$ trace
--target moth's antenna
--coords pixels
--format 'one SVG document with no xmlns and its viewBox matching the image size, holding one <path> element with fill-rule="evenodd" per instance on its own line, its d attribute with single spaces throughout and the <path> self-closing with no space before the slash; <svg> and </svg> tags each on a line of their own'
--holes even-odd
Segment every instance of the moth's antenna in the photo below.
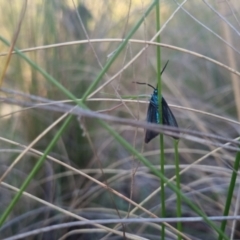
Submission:
<svg viewBox="0 0 240 240">
<path fill-rule="evenodd" d="M 165 65 L 160 74 L 162 75 L 162 73 L 163 73 L 165 69 L 168 64 L 169 60 L 168 60 Z"/>
<path fill-rule="evenodd" d="M 135 83 L 143 85 L 147 85 L 155 90 L 157 89 L 151 85 L 147 83 L 139 82 L 132 82 Z M 165 65 L 161 72 L 161 76 L 164 71 L 168 64 L 169 60 L 168 60 Z"/>
<path fill-rule="evenodd" d="M 151 85 L 147 83 L 139 82 L 132 82 L 134 83 L 143 85 L 147 85 L 155 90 L 156 88 Z"/>
</svg>

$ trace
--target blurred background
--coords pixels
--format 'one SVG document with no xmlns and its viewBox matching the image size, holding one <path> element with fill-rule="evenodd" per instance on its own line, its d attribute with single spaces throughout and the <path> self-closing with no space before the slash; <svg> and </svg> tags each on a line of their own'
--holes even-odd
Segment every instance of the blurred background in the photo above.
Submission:
<svg viewBox="0 0 240 240">
<path fill-rule="evenodd" d="M 234 139 L 239 136 L 240 100 L 240 78 L 226 69 L 204 59 L 169 48 L 161 48 L 161 59 L 162 67 L 169 59 L 169 63 L 163 75 L 163 95 L 170 106 L 181 128 L 219 135 L 223 137 Z M 105 39 L 124 38 L 138 21 L 152 1 L 144 0 L 124 0 L 120 1 L 102 0 L 32 0 L 27 2 L 27 7 L 15 46 L 19 49 L 24 49 L 90 39 Z M 68 165 L 109 186 L 139 204 L 159 187 L 159 180 L 143 166 L 105 130 L 95 120 L 75 117 L 51 152 L 51 156 Z M 62 115 L 55 107 L 49 110 L 36 106 L 45 99 L 57 101 L 69 99 L 18 55 L 13 54 L 2 82 L 0 108 L 1 122 L 0 126 L 1 176 L 23 150 L 22 144 L 27 146 L 49 126 Z M 160 0 L 161 26 L 172 17 L 161 34 L 161 42 L 196 52 L 238 70 L 240 54 L 239 38 L 240 32 L 240 2 L 236 0 L 186 1 L 177 12 L 176 8 L 184 1 Z M 95 182 L 60 164 L 47 159 L 38 174 L 27 188 L 27 192 L 49 203 L 88 219 L 107 219 L 123 217 L 152 217 L 140 209 L 132 213 L 134 206 L 123 199 L 111 193 Z M 216 147 L 207 144 L 181 139 L 179 145 L 181 171 L 193 163 L 191 169 L 182 174 L 181 179 L 183 192 L 208 215 L 222 215 L 235 152 L 222 149 L 210 154 Z M 78 98 L 82 97 L 120 43 L 108 40 L 91 43 L 71 43 L 66 46 L 53 47 L 25 52 L 26 56 L 42 68 Z M 138 99 L 148 101 L 152 89 L 146 86 L 136 85 L 133 81 L 146 82 L 156 86 L 156 46 L 149 46 L 138 58 L 109 84 L 94 95 L 95 101 L 87 101 L 88 107 L 95 111 L 103 111 L 107 114 L 124 118 L 146 120 L 147 103 L 127 102 L 125 105 L 113 100 L 127 97 L 146 96 Z M 57 224 L 76 221 L 77 220 L 29 197 L 23 195 L 0 231 L 1 240 L 15 235 Z M 114 129 L 159 169 L 159 138 L 151 141 L 148 145 L 144 144 L 144 130 L 110 123 Z M 96 229 L 93 225 L 62 228 L 17 239 L 61 239 L 100 239 L 124 239 L 120 236 L 91 230 L 74 233 L 75 229 Z M 0 1 L 0 35 L 11 42 L 18 27 L 19 19 L 25 0 Z M 29 150 L 3 181 L 11 186 L 19 187 L 34 166 L 39 156 Z M 98 87 L 104 83 L 124 67 L 146 44 L 129 43 L 122 52 L 103 78 Z M 183 224 L 183 232 L 193 239 L 216 239 L 215 233 L 204 223 Z M 133 224 L 125 226 L 125 231 L 150 239 L 159 239 L 160 227 L 156 224 Z M 154 9 L 146 18 L 132 38 L 140 40 L 150 40 L 156 33 Z M 172 138 L 165 136 L 164 141 L 165 147 L 166 177 L 170 178 L 175 175 L 174 160 L 174 144 Z M 44 152 L 60 126 L 56 125 L 32 147 L 38 151 Z M 160 216 L 161 201 L 159 192 L 148 200 L 143 206 L 155 215 Z M 1 214 L 16 193 L 2 184 L 0 190 Z M 175 195 L 170 189 L 166 188 L 166 204 L 168 217 L 176 216 Z M 240 239 L 240 224 L 228 221 L 227 233 L 235 239 Z M 9 49 L 4 43 L 0 41 L 0 73 L 4 70 Z M 238 188 L 236 188 L 231 213 L 238 212 Z M 183 216 L 196 216 L 191 210 L 183 204 Z M 195 109 L 220 116 L 224 119 L 194 112 Z M 180 108 L 182 107 L 192 108 L 192 112 Z M 167 239 L 176 239 L 170 233 Z M 116 229 L 122 230 L 121 224 Z M 110 228 L 116 227 L 113 223 Z"/>
</svg>

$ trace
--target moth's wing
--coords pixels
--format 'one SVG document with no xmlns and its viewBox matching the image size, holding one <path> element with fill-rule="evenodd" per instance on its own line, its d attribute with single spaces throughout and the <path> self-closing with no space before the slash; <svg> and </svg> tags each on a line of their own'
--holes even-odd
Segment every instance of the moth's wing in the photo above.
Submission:
<svg viewBox="0 0 240 240">
<path fill-rule="evenodd" d="M 158 109 L 158 105 L 153 102 L 151 98 L 148 108 L 147 115 L 147 122 L 150 123 L 159 123 L 159 116 Z M 160 133 L 150 130 L 147 129 L 146 131 L 145 138 L 145 143 L 147 143 L 149 142 L 159 134 Z"/>
<path fill-rule="evenodd" d="M 163 120 L 163 124 L 166 125 L 178 128 L 178 125 L 176 120 L 172 112 L 164 98 L 162 98 L 162 104 Z M 174 137 L 172 138 L 178 139 L 178 137 L 171 136 Z"/>
</svg>

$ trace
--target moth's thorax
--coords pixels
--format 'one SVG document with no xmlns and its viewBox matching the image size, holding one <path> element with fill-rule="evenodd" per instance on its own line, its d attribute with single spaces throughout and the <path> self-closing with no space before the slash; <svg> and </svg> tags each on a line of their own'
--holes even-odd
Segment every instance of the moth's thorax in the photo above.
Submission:
<svg viewBox="0 0 240 240">
<path fill-rule="evenodd" d="M 152 97 L 151 95 L 151 100 L 156 104 L 158 104 L 158 92 L 156 88 L 153 92 Z"/>
<path fill-rule="evenodd" d="M 154 107 L 155 105 L 155 111 L 151 114 L 155 114 L 155 118 L 156 122 L 154 123 L 160 123 L 160 116 L 158 110 L 158 105 L 159 107 L 158 100 L 158 92 L 156 88 L 153 92 L 152 96 L 151 97 L 151 102 L 153 105 Z"/>
</svg>

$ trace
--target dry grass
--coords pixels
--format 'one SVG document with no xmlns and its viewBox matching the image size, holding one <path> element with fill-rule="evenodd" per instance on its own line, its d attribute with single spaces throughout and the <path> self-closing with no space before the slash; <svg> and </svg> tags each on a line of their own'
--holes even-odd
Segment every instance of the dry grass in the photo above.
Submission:
<svg viewBox="0 0 240 240">
<path fill-rule="evenodd" d="M 240 6 L 239 1 L 185 1 L 181 8 L 173 1 L 161 0 L 161 23 L 162 63 L 171 60 L 163 76 L 163 95 L 171 107 L 180 127 L 189 130 L 198 131 L 206 135 L 201 138 L 201 142 L 194 137 L 182 137 L 179 144 L 179 150 L 182 192 L 209 216 L 222 216 L 236 151 L 210 144 L 208 142 L 220 143 L 218 139 L 207 138 L 207 134 L 214 134 L 232 140 L 239 138 L 239 72 L 237 68 L 239 60 Z M 161 230 L 160 223 L 104 224 L 96 223 L 76 226 L 76 221 L 103 219 L 134 218 L 156 218 L 160 216 L 159 179 L 145 167 L 98 124 L 95 118 L 75 117 L 52 150 L 40 171 L 34 178 L 0 230 L 0 239 L 123 239 L 123 231 L 127 239 L 159 239 Z M 0 0 L 0 23 L 1 35 L 19 49 L 26 49 L 25 54 L 80 99 L 119 45 L 119 39 L 123 39 L 142 15 L 151 1 L 95 1 L 28 1 L 26 13 L 21 15 L 25 1 L 8 1 Z M 2 87 L 0 107 L 1 120 L 0 129 L 0 140 L 1 164 L 0 173 L 1 183 L 0 196 L 1 202 L 0 215 L 4 211 L 20 186 L 59 129 L 58 123 L 63 116 L 59 109 L 65 112 L 69 110 L 70 102 L 58 105 L 67 99 L 65 95 L 52 85 L 18 56 L 11 53 L 12 48 L 0 43 L 0 67 Z M 146 82 L 156 85 L 156 47 L 152 42 L 156 35 L 155 26 L 155 15 L 153 11 L 134 35 L 135 40 L 131 40 L 108 71 L 87 102 L 88 107 L 92 110 L 114 116 L 137 121 L 146 119 L 146 99 L 139 98 L 135 99 L 130 98 L 141 94 L 150 95 L 152 90 L 132 83 L 133 81 Z M 159 170 L 159 141 L 155 139 L 145 146 L 143 128 L 130 125 L 109 123 L 115 130 L 155 166 Z M 183 239 L 217 239 L 218 235 L 203 222 L 183 222 Z M 165 136 L 165 148 L 166 176 L 171 182 L 175 180 L 174 149 L 172 138 Z M 166 187 L 166 205 L 167 217 L 176 217 L 176 197 L 174 192 Z M 240 239 L 239 221 L 228 221 L 226 233 L 231 239 Z M 229 215 L 239 215 L 239 178 L 237 182 Z M 166 223 L 166 239 L 175 239 L 177 235 L 176 223 Z M 183 202 L 182 207 L 182 217 L 193 217 L 197 215 Z M 44 107 L 50 101 L 56 101 L 49 110 Z M 206 4 L 209 4 L 223 16 L 219 16 Z M 221 144 L 236 147 L 236 145 L 221 141 Z"/>
</svg>

